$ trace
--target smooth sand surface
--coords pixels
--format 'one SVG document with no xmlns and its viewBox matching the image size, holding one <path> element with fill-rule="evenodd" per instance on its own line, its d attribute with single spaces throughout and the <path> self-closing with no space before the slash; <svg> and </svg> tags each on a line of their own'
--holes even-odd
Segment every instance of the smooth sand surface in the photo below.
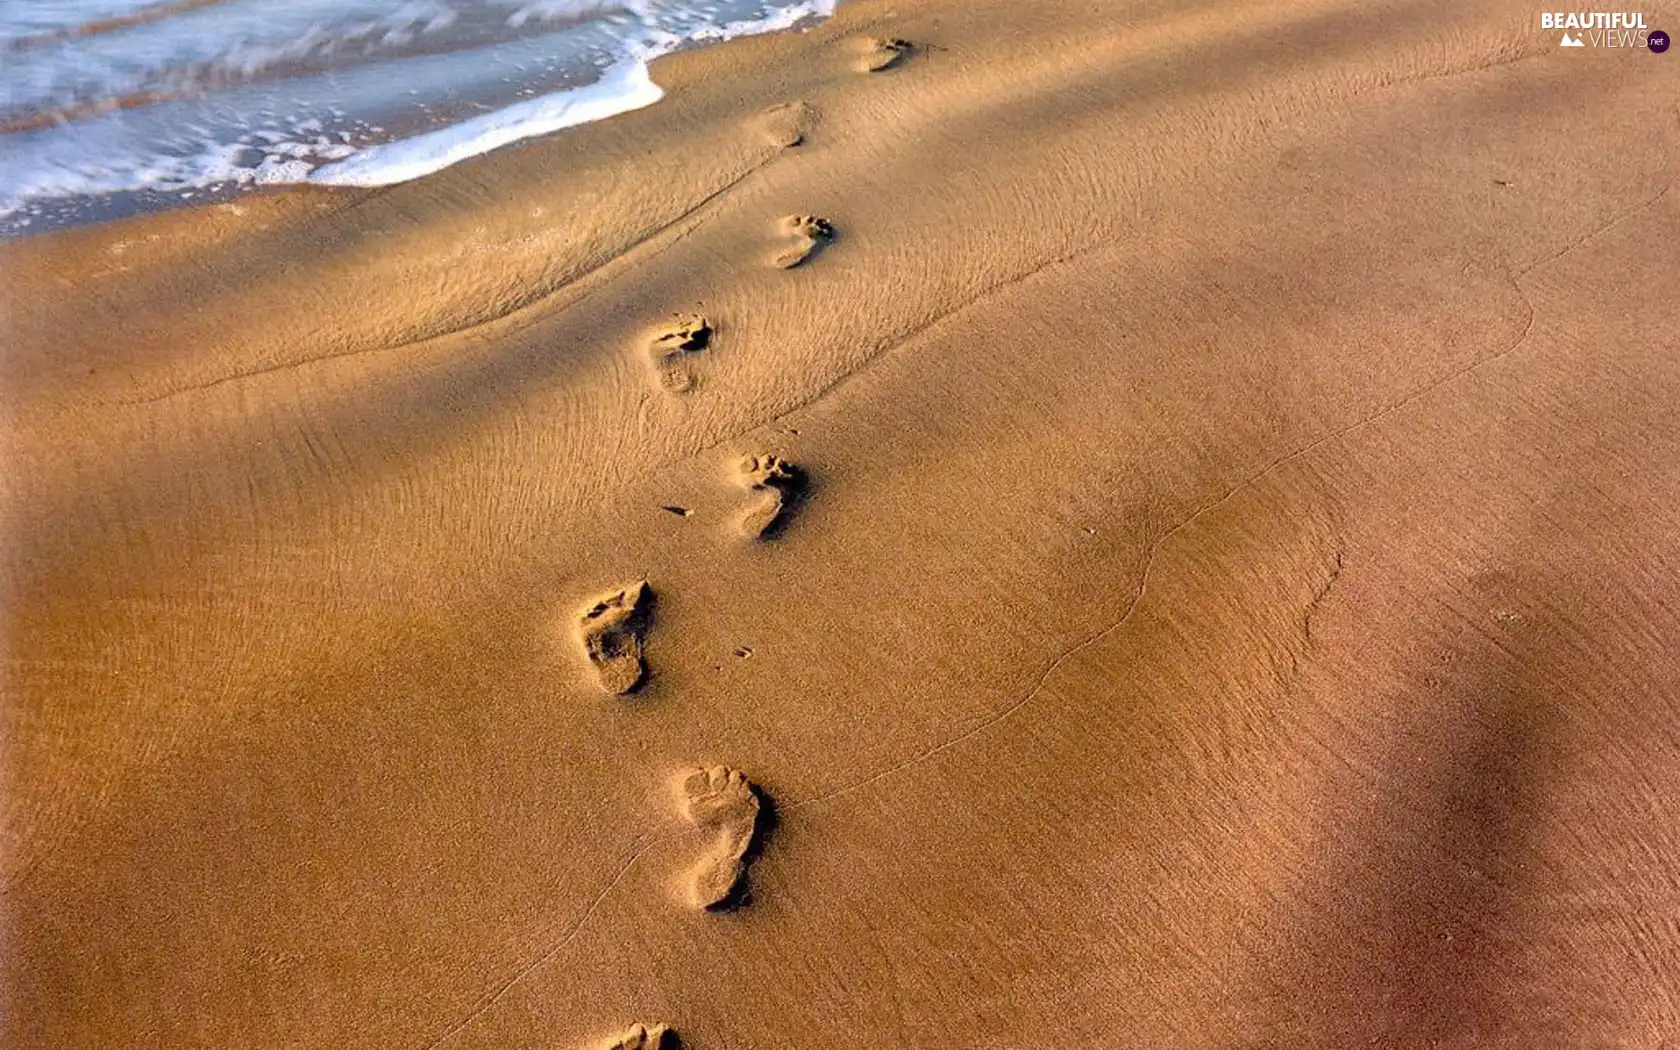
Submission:
<svg viewBox="0 0 1680 1050">
<path fill-rule="evenodd" d="M 1665 1048 L 1680 1045 L 1680 362 L 1673 293 L 1680 288 L 1679 56 L 1558 47 L 1528 4 L 864 0 L 810 32 L 755 38 L 659 61 L 663 103 L 378 192 L 283 192 L 4 244 L 5 598 L 2 1044 L 9 1047 L 556 1048 L 653 1045 L 668 1024 L 686 1048 Z M 582 616 L 640 580 L 648 590 L 591 661 Z M 798 468 L 794 486 L 753 475 L 765 456 Z"/>
</svg>

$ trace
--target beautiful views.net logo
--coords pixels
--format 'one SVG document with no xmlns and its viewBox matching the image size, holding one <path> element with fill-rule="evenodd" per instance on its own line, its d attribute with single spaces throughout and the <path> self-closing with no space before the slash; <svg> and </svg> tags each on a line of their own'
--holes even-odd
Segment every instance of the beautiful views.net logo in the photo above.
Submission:
<svg viewBox="0 0 1680 1050">
<path fill-rule="evenodd" d="M 1579 47 L 1645 48 L 1657 53 L 1666 51 L 1669 39 L 1665 31 L 1649 29 L 1643 12 L 1545 12 L 1540 14 L 1540 29 L 1545 30 L 1563 30 L 1560 47 Z"/>
</svg>

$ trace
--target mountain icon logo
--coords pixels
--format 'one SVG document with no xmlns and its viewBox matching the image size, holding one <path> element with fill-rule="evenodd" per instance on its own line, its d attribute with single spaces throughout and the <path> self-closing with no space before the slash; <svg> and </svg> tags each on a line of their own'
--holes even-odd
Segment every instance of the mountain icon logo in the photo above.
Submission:
<svg viewBox="0 0 1680 1050">
<path fill-rule="evenodd" d="M 1561 47 L 1582 47 L 1586 45 L 1579 36 L 1573 37 L 1567 32 L 1565 32 L 1560 44 Z"/>
</svg>

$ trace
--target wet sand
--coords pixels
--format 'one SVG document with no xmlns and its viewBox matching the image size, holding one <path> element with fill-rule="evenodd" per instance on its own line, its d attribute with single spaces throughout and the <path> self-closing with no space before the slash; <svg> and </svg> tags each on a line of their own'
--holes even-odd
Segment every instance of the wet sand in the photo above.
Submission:
<svg viewBox="0 0 1680 1050">
<path fill-rule="evenodd" d="M 1667 303 L 1680 232 L 1673 55 L 1560 50 L 1527 9 L 1500 4 L 926 2 L 849 4 L 821 27 L 661 59 L 662 103 L 381 191 L 282 192 L 2 244 L 5 409 L 4 1001 L 5 1046 L 564 1047 L 653 1044 L 666 1024 L 688 1049 L 893 1046 L 1663 1048 L 1680 1036 L 1680 582 L 1680 349 Z"/>
</svg>

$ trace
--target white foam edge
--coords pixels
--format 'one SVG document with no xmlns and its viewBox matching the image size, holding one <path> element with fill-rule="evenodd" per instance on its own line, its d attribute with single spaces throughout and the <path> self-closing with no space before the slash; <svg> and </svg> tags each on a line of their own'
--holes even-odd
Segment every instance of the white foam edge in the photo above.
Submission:
<svg viewBox="0 0 1680 1050">
<path fill-rule="evenodd" d="M 652 81 L 646 61 L 632 58 L 609 67 L 598 81 L 582 87 L 525 100 L 469 120 L 412 137 L 362 148 L 349 158 L 322 166 L 308 176 L 308 181 L 325 185 L 366 187 L 383 186 L 409 181 L 445 168 L 469 158 L 515 142 L 650 106 L 662 98 L 665 92 Z"/>
<path fill-rule="evenodd" d="M 652 81 L 648 63 L 683 43 L 679 38 L 667 36 L 644 44 L 639 55 L 613 64 L 592 84 L 515 103 L 491 113 L 413 137 L 365 147 L 348 158 L 322 166 L 309 175 L 307 181 L 321 185 L 371 187 L 391 185 L 416 179 L 470 158 L 513 143 L 650 106 L 664 97 L 664 90 Z M 717 41 L 787 29 L 807 18 L 832 16 L 836 0 L 813 0 L 780 10 L 767 18 L 705 28 L 688 38 L 693 41 Z"/>
</svg>

